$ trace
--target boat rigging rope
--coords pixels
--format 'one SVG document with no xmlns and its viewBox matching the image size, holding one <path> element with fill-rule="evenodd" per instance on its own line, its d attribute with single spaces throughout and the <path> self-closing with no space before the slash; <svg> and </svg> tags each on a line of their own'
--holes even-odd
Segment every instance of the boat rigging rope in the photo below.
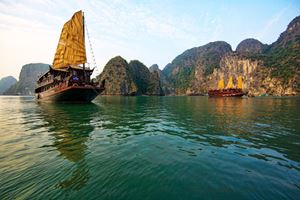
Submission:
<svg viewBox="0 0 300 200">
<path fill-rule="evenodd" d="M 85 27 L 87 35 L 88 41 L 90 48 L 92 58 L 94 66 L 96 69 L 97 72 L 97 69 L 98 71 L 96 62 L 93 49 L 92 44 L 90 38 L 90 37 L 88 29 L 87 24 L 85 24 Z"/>
<path fill-rule="evenodd" d="M 89 32 L 88 29 L 87 24 L 85 24 L 86 33 L 87 35 L 88 41 L 90 48 L 92 58 L 94 66 L 94 67 L 96 70 L 97 73 L 98 71 L 98 70 L 95 57 L 94 54 L 93 48 L 92 45 L 90 38 Z M 102 92 L 98 92 L 94 87 L 93 90 L 98 96 L 100 93 Z"/>
</svg>

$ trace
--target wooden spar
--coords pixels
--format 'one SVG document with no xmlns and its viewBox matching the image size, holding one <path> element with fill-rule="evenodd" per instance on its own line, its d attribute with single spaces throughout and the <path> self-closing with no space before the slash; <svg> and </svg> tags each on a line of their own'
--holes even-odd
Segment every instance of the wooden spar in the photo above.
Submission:
<svg viewBox="0 0 300 200">
<path fill-rule="evenodd" d="M 83 22 L 83 34 L 84 48 L 85 46 L 85 25 L 84 12 L 82 12 Z M 84 79 L 85 84 L 87 82 L 86 77 L 85 67 L 85 63 L 83 63 L 83 67 Z"/>
</svg>

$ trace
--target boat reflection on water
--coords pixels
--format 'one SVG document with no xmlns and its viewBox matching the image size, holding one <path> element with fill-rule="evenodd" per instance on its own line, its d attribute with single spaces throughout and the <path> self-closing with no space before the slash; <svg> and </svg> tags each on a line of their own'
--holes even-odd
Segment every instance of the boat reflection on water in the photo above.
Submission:
<svg viewBox="0 0 300 200">
<path fill-rule="evenodd" d="M 69 169 L 63 170 L 66 174 L 60 176 L 65 180 L 60 181 L 56 186 L 63 189 L 79 190 L 86 184 L 90 177 L 87 163 L 85 159 L 87 146 L 86 143 L 89 138 L 90 133 L 95 129 L 90 123 L 93 117 L 92 115 L 99 109 L 95 104 L 57 104 L 39 103 L 39 106 L 42 111 L 43 118 L 48 124 L 48 130 L 53 138 L 53 143 L 52 147 L 55 147 L 62 157 L 72 163 L 63 166 L 68 166 Z"/>
<path fill-rule="evenodd" d="M 249 102 L 245 99 L 239 98 L 216 98 L 212 99 L 209 99 L 209 103 L 213 105 L 212 107 L 214 108 L 213 111 L 215 118 L 215 119 L 220 127 L 224 128 L 224 126 L 227 126 L 231 124 L 239 123 L 243 123 L 244 122 L 240 119 L 246 118 L 249 113 L 247 110 L 247 106 L 249 106 Z"/>
</svg>

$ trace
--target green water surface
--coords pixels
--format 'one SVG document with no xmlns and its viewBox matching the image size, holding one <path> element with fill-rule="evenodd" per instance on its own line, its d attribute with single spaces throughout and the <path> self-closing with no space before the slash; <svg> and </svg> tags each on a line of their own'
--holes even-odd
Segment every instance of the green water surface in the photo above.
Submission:
<svg viewBox="0 0 300 200">
<path fill-rule="evenodd" d="M 91 104 L 58 104 L 36 103 L 33 97 L 2 97 L 0 99 L 0 199 L 119 199 L 138 200 L 151 199 L 155 200 L 164 199 L 168 200 L 177 199 L 300 199 L 300 98 L 248 98 L 166 97 L 99 97 Z"/>
</svg>

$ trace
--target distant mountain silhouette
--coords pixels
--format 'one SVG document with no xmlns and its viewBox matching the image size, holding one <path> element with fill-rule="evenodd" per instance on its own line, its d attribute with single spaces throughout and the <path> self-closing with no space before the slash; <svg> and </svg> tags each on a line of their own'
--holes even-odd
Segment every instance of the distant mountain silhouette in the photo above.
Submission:
<svg viewBox="0 0 300 200">
<path fill-rule="evenodd" d="M 34 95 L 34 91 L 38 77 L 40 76 L 49 70 L 49 66 L 48 64 L 38 63 L 30 63 L 32 64 L 27 64 L 22 67 L 19 77 L 19 81 L 17 82 L 4 92 L 4 94 L 9 95 Z"/>
<path fill-rule="evenodd" d="M 8 77 L 3 77 L 0 81 L 0 95 L 2 94 L 9 88 L 17 82 L 17 81 L 14 77 L 10 76 L 6 76 Z"/>
</svg>

